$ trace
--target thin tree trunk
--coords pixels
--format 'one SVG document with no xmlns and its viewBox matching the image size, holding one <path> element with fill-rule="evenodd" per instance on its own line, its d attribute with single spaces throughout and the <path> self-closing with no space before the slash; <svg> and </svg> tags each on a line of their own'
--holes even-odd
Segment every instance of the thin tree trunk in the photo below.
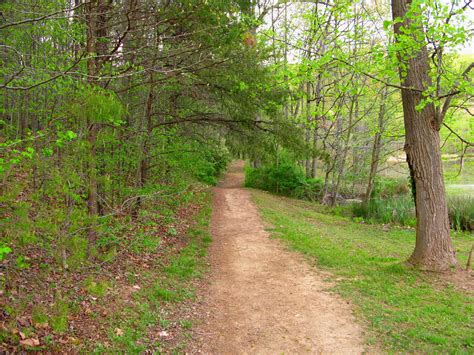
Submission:
<svg viewBox="0 0 474 355">
<path fill-rule="evenodd" d="M 87 139 L 89 144 L 88 173 L 89 184 L 88 199 L 88 211 L 90 216 L 96 216 L 98 212 L 97 199 L 96 147 L 97 131 L 97 124 L 91 121 L 87 122 L 88 128 L 88 134 Z M 87 37 L 86 50 L 89 56 L 87 61 L 88 77 L 88 81 L 91 85 L 95 83 L 96 69 L 96 58 L 94 57 L 96 49 L 96 21 L 94 13 L 97 9 L 97 6 L 94 6 L 95 2 L 89 2 L 86 6 Z"/>
<path fill-rule="evenodd" d="M 385 101 L 387 97 L 387 87 L 385 87 L 382 92 L 381 99 L 378 116 L 378 120 L 377 131 L 374 137 L 372 152 L 371 157 L 371 163 L 366 192 L 363 201 L 364 204 L 368 204 L 371 198 L 375 180 L 377 173 L 379 164 L 381 147 L 382 137 L 384 130 L 384 121 L 386 104 Z"/>
<path fill-rule="evenodd" d="M 153 83 L 154 79 L 152 73 L 150 76 L 150 83 L 149 91 L 147 97 L 144 116 L 139 128 L 142 135 L 139 150 L 139 162 L 137 170 L 136 185 L 137 188 L 143 188 L 146 182 L 149 163 L 148 162 L 148 155 L 147 142 L 152 130 L 152 121 L 151 121 L 153 105 L 154 95 L 154 85 Z M 139 211 L 141 207 L 142 199 L 138 197 L 135 204 L 132 214 L 133 218 L 137 218 Z"/>
<path fill-rule="evenodd" d="M 331 205 L 334 206 L 336 203 L 340 188 L 340 185 L 344 171 L 347 156 L 350 146 L 352 137 L 352 133 L 354 117 L 354 115 L 357 120 L 358 112 L 357 106 L 358 95 L 354 95 L 351 100 L 351 105 L 349 113 L 349 117 L 348 128 L 346 134 L 346 138 L 344 142 L 343 148 L 342 155 L 340 159 L 338 169 L 334 170 L 335 175 L 337 173 L 336 181 L 333 185 L 333 197 Z M 342 130 L 342 118 L 341 121 L 341 125 L 340 129 Z"/>
<path fill-rule="evenodd" d="M 313 145 L 312 149 L 313 155 L 311 161 L 311 170 L 310 175 L 313 179 L 314 178 L 317 176 L 317 167 L 318 159 L 316 155 L 317 147 L 317 126 L 315 126 L 313 132 Z"/>
<path fill-rule="evenodd" d="M 306 84 L 306 116 L 305 139 L 308 148 L 310 146 L 311 134 L 311 105 L 310 101 L 311 93 L 311 85 L 309 81 Z M 306 177 L 311 177 L 311 160 L 309 156 L 308 156 L 305 161 L 305 167 Z"/>
</svg>

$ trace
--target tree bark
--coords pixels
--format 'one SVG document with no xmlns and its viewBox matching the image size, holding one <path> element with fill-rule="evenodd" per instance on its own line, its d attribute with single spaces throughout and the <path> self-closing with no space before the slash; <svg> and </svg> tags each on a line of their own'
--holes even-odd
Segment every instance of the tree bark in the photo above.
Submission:
<svg viewBox="0 0 474 355">
<path fill-rule="evenodd" d="M 412 180 L 415 201 L 417 222 L 416 231 L 416 246 L 408 262 L 423 270 L 441 271 L 447 270 L 451 267 L 457 265 L 456 255 L 451 242 L 440 148 L 440 138 L 439 134 L 440 124 L 437 120 L 434 104 L 428 103 L 420 110 L 416 108 L 423 98 L 422 93 L 431 83 L 429 72 L 429 60 L 426 46 L 422 45 L 414 54 L 412 49 L 398 51 L 401 84 L 405 87 L 401 91 L 404 115 L 405 135 L 405 150 Z M 394 26 L 395 37 L 398 42 L 403 33 L 410 29 L 412 22 L 406 15 L 411 5 L 411 0 L 392 0 L 392 9 L 393 19 L 402 18 L 403 22 L 397 22 Z M 415 31 L 424 31 L 418 27 Z"/>
</svg>

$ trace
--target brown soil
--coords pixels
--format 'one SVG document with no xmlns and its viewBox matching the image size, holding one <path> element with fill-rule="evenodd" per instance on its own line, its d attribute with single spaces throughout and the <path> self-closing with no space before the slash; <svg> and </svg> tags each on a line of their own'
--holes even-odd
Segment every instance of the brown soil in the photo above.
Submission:
<svg viewBox="0 0 474 355">
<path fill-rule="evenodd" d="M 362 328 L 356 321 L 347 302 L 327 290 L 331 285 L 324 280 L 325 276 L 313 268 L 298 254 L 286 250 L 278 240 L 270 239 L 255 205 L 251 202 L 250 193 L 241 187 L 243 180 L 243 162 L 235 162 L 220 186 L 215 189 L 214 208 L 212 219 L 213 244 L 210 251 L 211 271 L 210 285 L 204 292 L 202 310 L 208 316 L 194 331 L 198 338 L 191 352 L 242 354 L 347 353 L 361 353 L 365 351 Z"/>
</svg>

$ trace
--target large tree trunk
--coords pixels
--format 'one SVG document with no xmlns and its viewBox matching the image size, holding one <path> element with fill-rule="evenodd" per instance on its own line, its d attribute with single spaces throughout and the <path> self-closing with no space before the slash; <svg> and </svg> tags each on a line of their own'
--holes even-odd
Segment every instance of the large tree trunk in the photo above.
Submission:
<svg viewBox="0 0 474 355">
<path fill-rule="evenodd" d="M 415 54 L 411 48 L 406 52 L 400 51 L 398 55 L 400 64 L 400 76 L 403 89 L 401 90 L 404 114 L 405 136 L 405 150 L 412 180 L 415 200 L 417 224 L 416 231 L 416 247 L 409 260 L 411 264 L 422 269 L 437 271 L 446 270 L 457 264 L 455 253 L 451 242 L 441 157 L 439 132 L 440 124 L 435 115 L 435 108 L 432 103 L 426 104 L 422 111 L 416 108 L 422 99 L 422 92 L 431 84 L 427 48 L 423 46 Z M 402 33 L 401 28 L 410 29 L 410 20 L 405 17 L 411 4 L 411 0 L 392 0 L 392 10 L 393 18 L 403 18 L 404 22 L 394 24 L 394 31 L 397 39 Z M 418 27 L 415 31 L 423 31 Z"/>
</svg>

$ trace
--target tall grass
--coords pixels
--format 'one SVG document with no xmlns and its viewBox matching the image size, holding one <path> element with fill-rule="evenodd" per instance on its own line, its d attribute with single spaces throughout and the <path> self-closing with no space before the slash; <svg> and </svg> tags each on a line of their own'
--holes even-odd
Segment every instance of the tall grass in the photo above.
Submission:
<svg viewBox="0 0 474 355">
<path fill-rule="evenodd" d="M 390 198 L 374 198 L 367 204 L 358 203 L 352 206 L 352 212 L 355 217 L 361 217 L 365 220 L 372 223 L 392 223 L 409 226 L 416 226 L 415 210 L 413 201 L 410 195 L 405 194 L 403 195 L 397 195 Z M 453 230 L 474 231 L 474 199 L 469 196 L 456 196 L 448 198 L 448 213 L 450 225 Z"/>
<path fill-rule="evenodd" d="M 474 199 L 470 196 L 454 196 L 448 198 L 448 211 L 450 223 L 452 229 L 457 230 L 474 231 Z"/>
<path fill-rule="evenodd" d="M 354 204 L 352 210 L 354 216 L 363 218 L 363 219 L 373 223 L 393 223 L 410 226 L 416 226 L 415 209 L 413 201 L 410 195 L 405 194 L 403 195 L 397 195 L 390 198 L 373 198 L 367 204 L 361 203 Z"/>
</svg>

